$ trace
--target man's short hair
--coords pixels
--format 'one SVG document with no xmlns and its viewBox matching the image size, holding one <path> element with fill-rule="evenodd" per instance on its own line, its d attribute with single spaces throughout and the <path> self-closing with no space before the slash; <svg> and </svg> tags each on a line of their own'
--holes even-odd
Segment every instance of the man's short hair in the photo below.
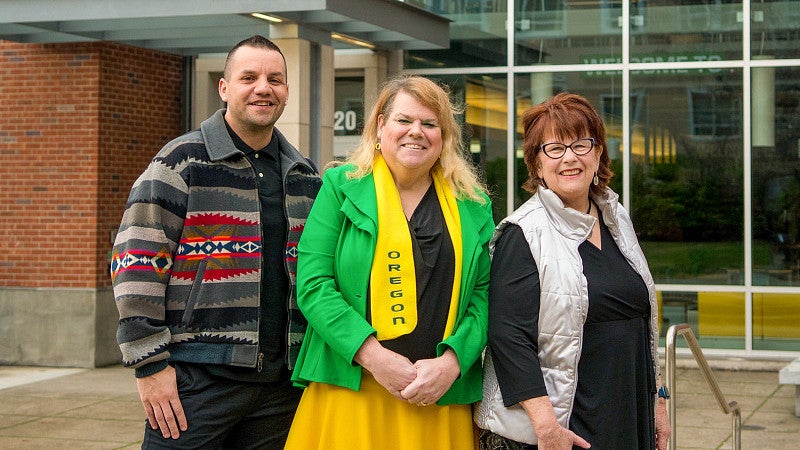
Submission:
<svg viewBox="0 0 800 450">
<path fill-rule="evenodd" d="M 230 61 L 235 52 L 240 48 L 246 46 L 264 49 L 278 52 L 284 60 L 285 72 L 286 68 L 285 58 L 280 48 L 275 43 L 261 35 L 255 35 L 237 43 L 228 53 L 227 55 L 223 72 L 223 77 L 227 79 L 229 76 L 228 70 Z"/>
</svg>

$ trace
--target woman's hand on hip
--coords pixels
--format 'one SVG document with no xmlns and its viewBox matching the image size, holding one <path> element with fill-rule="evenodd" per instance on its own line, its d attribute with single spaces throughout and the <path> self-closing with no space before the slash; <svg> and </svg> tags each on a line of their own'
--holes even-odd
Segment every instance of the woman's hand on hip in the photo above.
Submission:
<svg viewBox="0 0 800 450">
<path fill-rule="evenodd" d="M 582 448 L 590 448 L 590 444 L 584 439 L 565 427 L 561 426 L 557 420 L 554 409 L 547 395 L 524 400 L 520 403 L 533 425 L 538 441 L 538 450 L 570 450 L 575 446 Z"/>
<path fill-rule="evenodd" d="M 588 442 L 570 430 L 562 427 L 556 424 L 556 428 L 549 430 L 536 430 L 538 441 L 538 446 L 539 450 L 571 450 L 575 446 L 582 448 L 591 448 Z"/>
</svg>

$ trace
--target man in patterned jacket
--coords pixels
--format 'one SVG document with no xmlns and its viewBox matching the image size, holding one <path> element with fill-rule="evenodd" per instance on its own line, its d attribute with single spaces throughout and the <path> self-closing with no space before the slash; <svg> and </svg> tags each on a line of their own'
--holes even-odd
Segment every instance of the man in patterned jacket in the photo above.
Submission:
<svg viewBox="0 0 800 450">
<path fill-rule="evenodd" d="M 147 417 L 143 448 L 282 448 L 301 394 L 288 380 L 307 324 L 295 304 L 296 245 L 321 182 L 313 164 L 301 155 L 274 126 L 285 108 L 288 95 L 286 62 L 278 46 L 260 35 L 239 42 L 228 54 L 218 92 L 226 105 L 195 130 L 173 140 L 157 154 L 131 190 L 113 250 L 112 275 L 116 303 L 120 313 L 118 339 L 125 365 L 134 368 L 139 392 Z"/>
</svg>

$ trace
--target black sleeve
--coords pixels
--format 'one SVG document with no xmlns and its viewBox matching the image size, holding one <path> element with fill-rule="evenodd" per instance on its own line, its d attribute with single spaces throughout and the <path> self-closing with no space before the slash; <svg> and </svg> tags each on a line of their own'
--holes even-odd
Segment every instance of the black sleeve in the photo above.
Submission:
<svg viewBox="0 0 800 450">
<path fill-rule="evenodd" d="M 538 322 L 540 299 L 540 286 L 537 266 L 530 251 L 530 247 L 520 227 L 516 225 L 508 225 L 503 231 L 496 244 L 492 259 L 489 293 L 489 343 L 501 393 L 505 406 L 511 406 L 524 400 L 547 395 L 538 356 Z"/>
<path fill-rule="evenodd" d="M 313 170 L 315 174 L 316 173 L 319 174 L 319 171 L 313 160 L 307 157 L 306 156 L 306 160 Z"/>
</svg>

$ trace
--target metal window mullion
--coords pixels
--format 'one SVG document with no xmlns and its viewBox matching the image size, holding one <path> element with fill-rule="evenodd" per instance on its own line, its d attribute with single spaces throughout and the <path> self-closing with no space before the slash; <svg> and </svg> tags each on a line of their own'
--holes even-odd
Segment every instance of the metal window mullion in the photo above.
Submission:
<svg viewBox="0 0 800 450">
<path fill-rule="evenodd" d="M 623 110 L 622 119 L 622 124 L 623 136 L 622 134 L 623 182 L 622 203 L 630 212 L 631 208 L 631 174 L 630 170 L 631 138 L 630 107 L 630 2 L 626 1 L 622 3 L 622 58 L 622 106 Z"/>
<path fill-rule="evenodd" d="M 507 141 L 507 164 L 506 168 L 507 174 L 506 193 L 507 199 L 506 203 L 507 215 L 514 211 L 515 186 L 521 180 L 515 180 L 515 157 L 516 153 L 515 142 L 516 119 L 515 92 L 515 78 L 513 70 L 515 59 L 514 30 L 515 32 L 515 0 L 509 0 L 507 3 L 507 24 L 506 28 L 507 36 L 507 62 L 506 66 L 507 86 L 507 133 L 506 137 Z"/>
<path fill-rule="evenodd" d="M 742 30 L 743 48 L 742 58 L 744 63 L 742 73 L 743 99 L 743 185 L 744 207 L 743 211 L 744 229 L 744 252 L 745 314 L 745 351 L 749 353 L 753 351 L 753 305 L 752 298 L 753 294 L 752 265 L 752 175 L 752 162 L 751 127 L 752 122 L 751 99 L 752 92 L 751 85 L 750 57 L 751 51 L 751 0 L 744 0 L 742 4 L 743 10 L 743 26 Z"/>
</svg>

